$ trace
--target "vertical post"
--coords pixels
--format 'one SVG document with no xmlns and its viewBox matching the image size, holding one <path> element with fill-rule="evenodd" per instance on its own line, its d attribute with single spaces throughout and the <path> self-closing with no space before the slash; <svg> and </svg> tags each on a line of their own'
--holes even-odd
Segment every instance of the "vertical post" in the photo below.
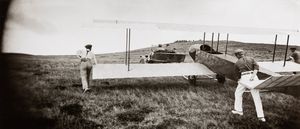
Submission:
<svg viewBox="0 0 300 129">
<path fill-rule="evenodd" d="M 214 33 L 213 31 L 212 35 L 211 48 L 210 54 L 211 53 L 212 55 L 213 45 Z"/>
<path fill-rule="evenodd" d="M 128 35 L 128 71 L 130 71 L 130 49 L 131 35 L 131 30 L 129 27 L 128 32 L 129 32 Z"/>
<path fill-rule="evenodd" d="M 227 36 L 225 49 L 225 55 L 227 55 L 227 48 L 228 44 L 229 34 L 227 32 Z"/>
<path fill-rule="evenodd" d="M 205 44 L 205 40 L 206 32 L 204 32 L 203 39 L 203 46 Z"/>
<path fill-rule="evenodd" d="M 218 33 L 217 46 L 216 51 L 218 52 L 219 41 L 220 33 Z"/>
<path fill-rule="evenodd" d="M 126 44 L 125 57 L 125 65 L 127 65 L 127 53 L 128 47 L 127 49 L 128 45 L 128 28 L 126 28 Z"/>
<path fill-rule="evenodd" d="M 289 34 L 287 37 L 287 42 L 285 54 L 283 67 L 285 67 L 287 54 L 289 41 Z"/>
<path fill-rule="evenodd" d="M 275 42 L 274 46 L 273 55 L 272 62 L 274 62 L 275 58 L 276 49 L 277 43 L 277 35 L 276 33 L 274 44 Z"/>
</svg>

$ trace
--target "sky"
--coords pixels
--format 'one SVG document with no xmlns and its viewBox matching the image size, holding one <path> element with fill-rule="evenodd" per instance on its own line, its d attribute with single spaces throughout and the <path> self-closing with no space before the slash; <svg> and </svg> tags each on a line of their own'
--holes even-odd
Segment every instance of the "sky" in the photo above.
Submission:
<svg viewBox="0 0 300 129">
<path fill-rule="evenodd" d="M 211 40 L 211 33 L 221 33 L 220 40 L 226 40 L 226 33 L 230 34 L 229 40 L 248 42 L 265 43 L 273 43 L 275 34 L 278 34 L 278 44 L 285 44 L 287 35 L 290 34 L 290 44 L 300 46 L 300 0 L 184 0 L 84 0 L 14 0 L 11 5 L 4 35 L 4 41 L 3 52 L 12 52 L 25 53 L 39 55 L 74 55 L 78 49 L 83 49 L 85 44 L 92 44 L 94 53 L 98 54 L 103 53 L 116 52 L 125 50 L 125 28 L 131 28 L 131 49 L 150 47 L 162 43 L 170 43 L 179 40 L 198 40 L 203 38 L 203 32 L 207 33 L 207 39 Z"/>
</svg>

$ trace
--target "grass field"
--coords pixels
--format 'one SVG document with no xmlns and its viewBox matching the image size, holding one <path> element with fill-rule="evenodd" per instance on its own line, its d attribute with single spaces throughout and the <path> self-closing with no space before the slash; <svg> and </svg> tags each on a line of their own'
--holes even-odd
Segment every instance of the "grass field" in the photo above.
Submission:
<svg viewBox="0 0 300 129">
<path fill-rule="evenodd" d="M 250 93 L 244 93 L 244 116 L 235 116 L 230 113 L 233 107 L 234 97 L 234 91 L 237 84 L 229 80 L 223 85 L 217 83 L 217 81 L 208 79 L 198 80 L 196 86 L 191 85 L 182 77 L 147 78 L 127 79 L 93 80 L 90 93 L 82 94 L 79 72 L 79 60 L 74 56 L 42 56 L 20 55 L 7 55 L 14 63 L 10 65 L 10 78 L 17 88 L 17 93 L 21 94 L 22 100 L 26 100 L 24 105 L 18 105 L 17 109 L 24 110 L 29 114 L 34 114 L 32 120 L 36 121 L 34 125 L 39 128 L 63 129 L 73 129 L 94 128 L 117 129 L 121 128 L 132 129 L 183 129 L 206 128 L 270 128 L 274 129 L 287 128 L 300 128 L 300 101 L 298 97 L 278 92 L 265 92 L 261 93 L 262 100 L 267 123 L 260 123 L 257 119 L 253 101 Z M 264 44 L 244 44 L 236 42 L 229 42 L 229 54 L 232 54 L 233 50 L 237 48 L 244 48 L 248 55 L 255 57 L 258 60 L 271 60 L 272 56 L 273 46 Z M 96 56 L 99 63 L 124 63 L 124 53 L 120 53 L 102 54 Z M 178 52 L 187 53 L 188 46 L 198 42 L 183 42 L 179 43 L 172 43 L 169 47 L 176 47 Z M 132 51 L 132 63 L 137 63 L 140 55 L 144 55 L 150 52 L 150 48 L 146 48 Z M 285 46 L 278 46 L 278 52 L 276 56 L 276 60 L 283 60 L 284 54 Z M 225 42 L 221 41 L 219 50 L 224 51 Z M 191 62 L 191 58 L 187 56 L 186 62 Z M 299 90 L 293 92 L 299 94 Z"/>
</svg>

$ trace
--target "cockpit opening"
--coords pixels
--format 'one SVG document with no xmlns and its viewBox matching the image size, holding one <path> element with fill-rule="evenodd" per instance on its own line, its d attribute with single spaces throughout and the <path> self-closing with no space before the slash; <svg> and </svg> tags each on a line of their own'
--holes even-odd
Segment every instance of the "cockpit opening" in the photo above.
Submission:
<svg viewBox="0 0 300 129">
<path fill-rule="evenodd" d="M 223 53 L 216 51 L 208 45 L 205 44 L 200 46 L 200 50 L 204 51 L 208 53 L 215 54 L 223 54 Z"/>
</svg>

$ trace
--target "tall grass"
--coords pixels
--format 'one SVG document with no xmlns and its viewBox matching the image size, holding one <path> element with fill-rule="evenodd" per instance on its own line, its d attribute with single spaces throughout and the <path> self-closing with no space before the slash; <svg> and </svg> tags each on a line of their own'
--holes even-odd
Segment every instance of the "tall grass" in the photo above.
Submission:
<svg viewBox="0 0 300 129">
<path fill-rule="evenodd" d="M 233 107 L 234 93 L 236 83 L 229 80 L 223 85 L 217 83 L 217 81 L 205 79 L 198 80 L 196 86 L 190 85 L 186 80 L 181 77 L 147 78 L 93 80 L 91 85 L 92 91 L 82 94 L 79 72 L 79 62 L 74 56 L 29 56 L 27 57 L 14 57 L 14 64 L 11 65 L 11 79 L 16 81 L 16 85 L 23 94 L 31 108 L 29 111 L 40 115 L 39 118 L 46 118 L 46 122 L 52 122 L 52 124 L 42 124 L 41 128 L 51 128 L 55 129 L 66 128 L 74 129 L 91 128 L 102 128 L 113 129 L 124 128 L 131 129 L 140 128 L 144 129 L 203 128 L 300 128 L 300 103 L 299 99 L 292 96 L 277 92 L 267 92 L 261 93 L 267 123 L 260 123 L 257 119 L 252 97 L 248 92 L 244 94 L 244 116 L 235 116 L 230 113 Z M 272 58 L 272 52 L 267 50 L 272 50 L 272 45 L 247 44 L 246 52 L 260 60 Z M 123 53 L 116 53 L 112 54 L 96 55 L 100 63 L 123 63 Z M 170 47 L 176 47 L 179 52 L 186 52 L 189 45 L 197 42 L 187 44 L 181 43 L 170 44 Z M 132 62 L 138 62 L 139 55 L 143 55 L 150 51 L 147 49 L 132 51 L 133 55 Z M 243 47 L 241 43 L 230 43 L 229 55 L 236 48 Z M 218 50 L 223 50 L 225 42 L 221 42 Z M 281 46 L 279 46 L 279 52 L 285 49 Z M 280 59 L 283 54 L 279 54 L 276 59 Z M 187 62 L 191 62 L 191 58 L 187 57 Z"/>
</svg>

